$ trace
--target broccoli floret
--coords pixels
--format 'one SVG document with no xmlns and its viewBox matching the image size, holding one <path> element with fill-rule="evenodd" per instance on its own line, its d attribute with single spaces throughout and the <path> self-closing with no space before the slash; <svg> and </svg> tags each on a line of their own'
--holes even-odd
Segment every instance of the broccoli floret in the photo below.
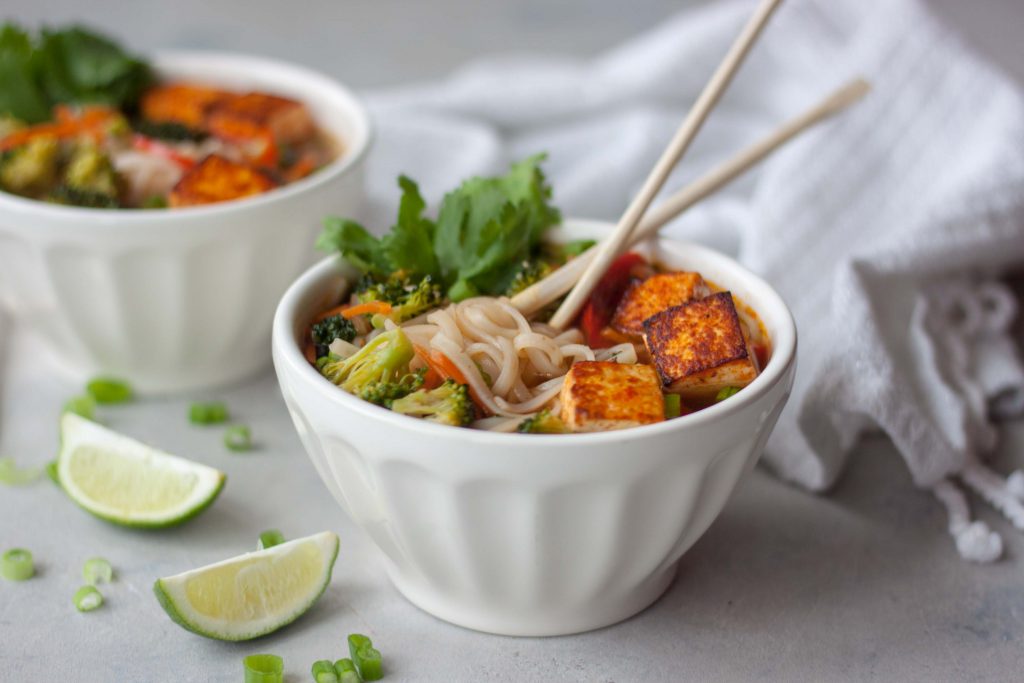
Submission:
<svg viewBox="0 0 1024 683">
<path fill-rule="evenodd" d="M 95 208 L 112 209 L 119 208 L 120 204 L 116 198 L 108 194 L 75 188 L 65 184 L 61 184 L 54 188 L 46 198 L 49 202 L 87 208 Z"/>
<path fill-rule="evenodd" d="M 60 153 L 60 145 L 55 137 L 38 137 L 17 148 L 5 153 L 0 164 L 0 187 L 6 191 L 27 196 L 38 196 L 47 192 L 56 183 Z"/>
<path fill-rule="evenodd" d="M 357 396 L 377 383 L 398 382 L 409 373 L 409 363 L 414 355 L 414 350 L 411 342 L 402 330 L 397 328 L 389 332 L 382 333 L 371 340 L 357 352 L 346 359 L 335 359 L 331 357 L 320 368 L 321 374 L 334 384 Z"/>
<path fill-rule="evenodd" d="M 391 319 L 399 323 L 412 318 L 440 305 L 443 301 L 442 287 L 428 275 L 418 281 L 408 278 L 399 272 L 383 281 L 375 280 L 367 275 L 362 278 L 357 289 L 357 296 L 360 302 L 379 301 L 386 302 L 392 305 Z"/>
<path fill-rule="evenodd" d="M 551 263 L 542 259 L 534 259 L 532 260 L 524 261 L 511 282 L 504 292 L 505 296 L 511 297 L 515 295 L 549 275 L 554 269 Z"/>
<path fill-rule="evenodd" d="M 520 423 L 517 428 L 517 432 L 521 433 L 538 434 L 558 434 L 567 433 L 570 431 L 567 426 L 561 419 L 545 409 Z"/>
<path fill-rule="evenodd" d="M 139 119 L 134 122 L 134 128 L 138 133 L 151 138 L 175 142 L 191 141 L 196 143 L 203 140 L 208 136 L 205 132 L 191 128 L 181 123 L 169 121 L 154 121 L 147 119 Z"/>
<path fill-rule="evenodd" d="M 419 390 L 393 402 L 391 408 L 394 412 L 452 426 L 465 426 L 472 422 L 474 415 L 474 407 L 468 391 L 468 386 L 448 379 L 440 386 L 431 390 Z"/>
<path fill-rule="evenodd" d="M 313 324 L 311 333 L 312 341 L 315 347 L 317 358 L 328 355 L 328 346 L 338 338 L 351 343 L 357 334 L 352 322 L 339 314 L 332 316 Z"/>
<path fill-rule="evenodd" d="M 420 389 L 423 385 L 426 368 L 422 368 L 417 371 L 404 376 L 397 381 L 380 382 L 369 385 L 359 393 L 359 397 L 366 401 L 388 408 L 392 407 L 394 401 L 402 398 Z"/>
<path fill-rule="evenodd" d="M 88 143 L 77 145 L 72 153 L 64 174 L 64 184 L 78 191 L 106 195 L 116 200 L 118 192 L 118 178 L 109 157 L 94 144 Z"/>
</svg>

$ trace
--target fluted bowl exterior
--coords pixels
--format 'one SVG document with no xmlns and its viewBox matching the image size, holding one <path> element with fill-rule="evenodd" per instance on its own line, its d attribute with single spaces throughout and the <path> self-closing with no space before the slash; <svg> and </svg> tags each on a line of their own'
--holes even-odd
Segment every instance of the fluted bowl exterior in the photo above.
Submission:
<svg viewBox="0 0 1024 683">
<path fill-rule="evenodd" d="M 204 389 L 235 382 L 264 368 L 269 361 L 268 342 L 275 305 L 286 288 L 314 259 L 313 242 L 325 214 L 352 215 L 363 202 L 365 158 L 371 141 L 370 121 L 363 107 L 347 89 L 320 74 L 270 60 L 218 53 L 180 52 L 160 55 L 153 63 L 163 76 L 238 89 L 263 89 L 305 102 L 322 128 L 342 142 L 343 152 L 337 160 L 307 178 L 259 196 L 215 205 L 168 210 L 99 210 L 57 206 L 0 192 L 0 302 L 38 333 L 58 364 L 78 379 L 102 372 L 127 377 L 139 391 L 157 393 Z"/>
<path fill-rule="evenodd" d="M 352 276 L 344 265 L 329 259 L 312 268 L 287 292 L 278 309 L 273 330 L 274 360 L 282 392 L 307 452 L 331 493 L 381 550 L 390 579 L 409 600 L 438 617 L 469 628 L 508 635 L 557 635 L 594 629 L 625 619 L 653 602 L 672 581 L 679 559 L 719 514 L 741 476 L 754 465 L 790 391 L 795 365 L 796 330 L 787 308 L 770 287 L 730 259 L 702 247 L 663 239 L 649 246 L 653 256 L 668 267 L 699 270 L 719 285 L 732 290 L 760 313 L 773 342 L 773 356 L 760 377 L 736 397 L 698 413 L 663 423 L 622 431 L 564 436 L 501 434 L 445 427 L 397 415 L 352 397 L 324 380 L 303 358 L 297 341 L 311 315 L 337 291 L 339 274 Z M 573 220 L 557 232 L 565 239 L 600 236 L 607 224 Z"/>
</svg>

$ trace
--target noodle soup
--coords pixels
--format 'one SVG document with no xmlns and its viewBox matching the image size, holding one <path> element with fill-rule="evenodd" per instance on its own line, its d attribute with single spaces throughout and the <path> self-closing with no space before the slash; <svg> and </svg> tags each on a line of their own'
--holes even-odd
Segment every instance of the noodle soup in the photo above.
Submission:
<svg viewBox="0 0 1024 683">
<path fill-rule="evenodd" d="M 36 40 L 9 23 L 3 30 L 21 35 L 26 45 L 26 63 L 8 73 L 18 82 L 4 85 L 16 93 L 0 100 L 0 190 L 40 201 L 89 208 L 153 208 L 198 206 L 258 195 L 309 176 L 338 157 L 342 147 L 317 125 L 305 104 L 270 92 L 226 90 L 204 82 L 156 82 L 148 63 L 125 54 L 117 44 L 77 28 L 43 33 Z M 36 65 L 83 59 L 102 62 L 96 69 L 111 74 L 104 82 L 73 83 L 75 70 L 51 74 Z M 58 78 L 71 80 L 60 89 L 38 86 Z"/>
<path fill-rule="evenodd" d="M 526 313 L 516 303 L 527 288 L 543 288 L 544 278 L 591 247 L 593 242 L 555 245 L 538 238 L 560 218 L 547 201 L 549 194 L 536 157 L 514 165 L 507 176 L 471 179 L 444 198 L 436 223 L 423 216 L 425 204 L 411 180 L 404 178 L 399 220 L 392 232 L 378 241 L 352 221 L 329 221 L 320 245 L 337 250 L 364 274 L 337 303 L 310 321 L 305 355 L 327 381 L 367 401 L 407 416 L 455 426 L 527 433 L 566 433 L 614 430 L 665 421 L 727 399 L 755 379 L 771 350 L 757 313 L 695 272 L 664 271 L 635 252 L 623 255 L 613 263 L 595 289 L 575 325 L 560 331 L 546 322 L 559 300 L 556 296 L 537 312 Z M 415 257 L 394 247 L 420 245 Z M 497 254 L 495 244 L 521 249 Z M 539 236 L 532 246 L 524 232 Z M 520 211 L 519 221 L 508 219 L 512 211 Z M 474 239 L 483 247 L 473 254 Z"/>
</svg>

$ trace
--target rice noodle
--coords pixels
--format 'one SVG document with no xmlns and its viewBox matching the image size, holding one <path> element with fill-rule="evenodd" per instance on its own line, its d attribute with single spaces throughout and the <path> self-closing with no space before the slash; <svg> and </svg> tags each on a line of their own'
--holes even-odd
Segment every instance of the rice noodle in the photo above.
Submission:
<svg viewBox="0 0 1024 683">
<path fill-rule="evenodd" d="M 531 322 L 505 298 L 477 297 L 446 306 L 405 322 L 400 326 L 414 344 L 444 354 L 465 377 L 470 389 L 480 402 L 494 417 L 478 421 L 474 427 L 510 432 L 523 419 L 546 407 L 556 406 L 565 375 L 573 363 L 583 360 L 612 359 L 618 362 L 636 363 L 636 353 L 631 344 L 621 344 L 610 349 L 595 350 L 586 345 L 581 331 L 574 328 L 561 332 L 543 323 Z M 380 331 L 360 330 L 365 339 L 356 339 L 359 346 Z M 384 329 L 393 329 L 397 326 L 388 320 Z"/>
</svg>

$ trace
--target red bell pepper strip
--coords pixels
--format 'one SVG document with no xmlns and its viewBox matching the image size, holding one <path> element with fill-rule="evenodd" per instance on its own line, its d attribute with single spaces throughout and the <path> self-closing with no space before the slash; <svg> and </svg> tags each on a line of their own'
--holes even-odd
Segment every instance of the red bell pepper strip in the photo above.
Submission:
<svg viewBox="0 0 1024 683">
<path fill-rule="evenodd" d="M 615 344 L 604 337 L 603 331 L 609 325 L 616 309 L 632 278 L 632 271 L 635 267 L 646 263 L 644 257 L 634 252 L 628 252 L 620 256 L 613 262 L 594 288 L 582 312 L 579 323 L 588 344 L 594 348 L 606 348 Z"/>
</svg>

